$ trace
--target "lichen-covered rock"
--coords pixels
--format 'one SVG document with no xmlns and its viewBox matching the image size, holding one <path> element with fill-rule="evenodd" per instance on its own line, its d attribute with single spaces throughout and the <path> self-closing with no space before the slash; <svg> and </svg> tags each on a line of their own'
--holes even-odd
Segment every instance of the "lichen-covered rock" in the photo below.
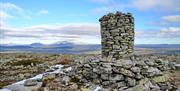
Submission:
<svg viewBox="0 0 180 91">
<path fill-rule="evenodd" d="M 168 79 L 166 75 L 162 75 L 164 76 L 157 76 L 151 79 L 155 82 L 158 83 L 162 82 L 166 82 Z"/>
</svg>

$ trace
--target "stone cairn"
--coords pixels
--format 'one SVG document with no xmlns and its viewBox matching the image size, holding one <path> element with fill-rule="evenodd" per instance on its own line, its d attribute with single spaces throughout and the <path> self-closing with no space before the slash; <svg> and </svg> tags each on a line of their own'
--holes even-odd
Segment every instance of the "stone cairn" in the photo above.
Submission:
<svg viewBox="0 0 180 91">
<path fill-rule="evenodd" d="M 134 19 L 130 13 L 125 14 L 120 12 L 115 13 L 117 14 L 110 13 L 104 16 L 99 20 L 101 23 L 102 45 L 102 58 L 86 60 L 83 60 L 83 62 L 75 62 L 77 63 L 74 69 L 75 70 L 71 72 L 69 76 L 78 79 L 79 82 L 84 84 L 88 89 L 92 84 L 100 86 L 106 89 L 101 91 L 112 91 L 112 89 L 115 89 L 115 91 L 158 91 L 161 89 L 158 85 L 158 83 L 162 83 L 167 81 L 167 76 L 163 74 L 163 73 L 171 68 L 169 65 L 168 61 L 163 60 L 156 58 L 139 59 L 134 55 L 129 55 L 133 52 L 134 36 Z M 105 60 L 104 57 L 108 57 Z"/>
<path fill-rule="evenodd" d="M 102 57 L 108 57 L 115 60 L 123 58 L 123 57 L 128 55 L 132 53 L 133 52 L 134 40 L 134 19 L 131 13 L 127 13 L 127 14 L 119 12 L 115 13 L 117 14 L 109 13 L 108 15 L 104 15 L 99 21 L 101 22 L 101 33 L 102 39 L 101 37 L 102 51 Z"/>
</svg>

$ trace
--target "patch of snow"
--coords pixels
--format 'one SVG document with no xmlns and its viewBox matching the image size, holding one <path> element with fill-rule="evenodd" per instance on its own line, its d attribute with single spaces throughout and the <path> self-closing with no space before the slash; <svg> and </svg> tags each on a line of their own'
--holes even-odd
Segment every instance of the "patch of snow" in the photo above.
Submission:
<svg viewBox="0 0 180 91">
<path fill-rule="evenodd" d="M 11 85 L 21 84 L 25 84 L 23 83 L 27 80 L 26 79 L 12 84 Z"/>
<path fill-rule="evenodd" d="M 102 88 L 98 86 L 99 87 L 95 87 L 97 88 L 93 91 L 98 91 Z"/>
<path fill-rule="evenodd" d="M 59 73 L 60 72 L 62 67 L 64 66 L 62 65 L 56 65 L 52 67 L 54 67 L 58 68 L 58 69 L 52 72 L 49 72 L 50 74 L 55 73 Z"/>
<path fill-rule="evenodd" d="M 13 90 L 5 89 L 0 89 L 0 91 L 11 91 Z"/>
<path fill-rule="evenodd" d="M 72 67 L 69 67 L 65 69 L 67 72 L 72 70 Z"/>
<path fill-rule="evenodd" d="M 61 68 L 64 66 L 62 65 L 55 65 L 52 67 L 56 67 Z"/>
<path fill-rule="evenodd" d="M 29 79 L 42 79 L 43 75 L 44 74 L 41 74 L 37 75 L 34 77 Z"/>
<path fill-rule="evenodd" d="M 37 75 L 34 77 L 28 79 L 41 79 L 42 79 L 43 75 L 44 74 L 41 74 Z M 11 85 L 24 84 L 24 83 L 27 79 L 21 81 L 11 84 Z"/>
</svg>

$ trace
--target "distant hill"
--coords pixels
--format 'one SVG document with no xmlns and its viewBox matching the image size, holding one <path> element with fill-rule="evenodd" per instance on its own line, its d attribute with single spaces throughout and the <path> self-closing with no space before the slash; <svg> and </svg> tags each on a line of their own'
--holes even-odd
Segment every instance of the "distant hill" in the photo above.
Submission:
<svg viewBox="0 0 180 91">
<path fill-rule="evenodd" d="M 52 44 L 48 44 L 47 46 L 47 44 L 37 43 L 33 43 L 29 45 L 0 45 L 0 52 L 14 52 L 12 51 L 19 52 L 27 52 L 44 53 L 63 53 L 72 54 L 76 54 L 84 52 L 99 51 L 101 50 L 101 45 L 99 44 L 88 44 L 90 45 L 84 44 L 75 44 L 71 42 L 63 41 L 61 42 L 57 42 Z M 137 44 L 136 46 L 135 44 L 135 49 L 138 48 L 180 48 L 180 44 Z"/>
<path fill-rule="evenodd" d="M 58 48 L 72 48 L 76 45 L 74 43 L 65 41 L 61 41 L 59 42 L 58 42 L 48 45 L 49 47 Z"/>
<path fill-rule="evenodd" d="M 46 46 L 44 44 L 40 43 L 33 43 L 29 45 L 32 47 L 41 47 Z"/>
</svg>

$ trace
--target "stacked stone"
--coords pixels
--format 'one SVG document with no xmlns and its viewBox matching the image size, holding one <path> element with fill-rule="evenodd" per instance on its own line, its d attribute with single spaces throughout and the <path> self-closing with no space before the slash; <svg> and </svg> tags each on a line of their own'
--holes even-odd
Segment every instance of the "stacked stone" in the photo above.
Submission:
<svg viewBox="0 0 180 91">
<path fill-rule="evenodd" d="M 102 39 L 101 37 L 102 47 L 102 57 L 108 57 L 112 58 L 116 60 L 117 59 L 121 59 L 121 58 L 130 54 L 133 52 L 134 40 L 134 19 L 131 13 L 127 13 L 127 14 L 119 12 L 115 13 L 117 14 L 110 13 L 106 15 L 105 15 L 99 20 L 101 23 L 101 33 Z"/>
<path fill-rule="evenodd" d="M 70 77 L 74 78 L 74 76 L 78 78 L 80 82 L 80 83 L 84 83 L 87 87 L 90 84 L 95 84 L 99 86 L 102 86 L 102 88 L 107 88 L 126 91 L 158 91 L 161 89 L 158 85 L 158 83 L 160 83 L 167 82 L 168 78 L 168 76 L 163 73 L 170 69 L 169 62 L 159 59 L 154 60 L 150 59 L 152 60 L 137 60 L 139 61 L 131 60 L 123 60 L 120 62 L 115 61 L 115 62 L 100 61 L 92 62 L 78 63 L 76 67 L 75 69 L 74 67 L 74 74 L 71 73 Z M 158 68 L 161 66 L 163 68 Z M 128 89 L 132 89 L 133 90 L 128 90 Z M 135 89 L 139 89 L 140 90 L 135 90 Z M 164 68 L 166 69 L 161 69 Z"/>
</svg>

